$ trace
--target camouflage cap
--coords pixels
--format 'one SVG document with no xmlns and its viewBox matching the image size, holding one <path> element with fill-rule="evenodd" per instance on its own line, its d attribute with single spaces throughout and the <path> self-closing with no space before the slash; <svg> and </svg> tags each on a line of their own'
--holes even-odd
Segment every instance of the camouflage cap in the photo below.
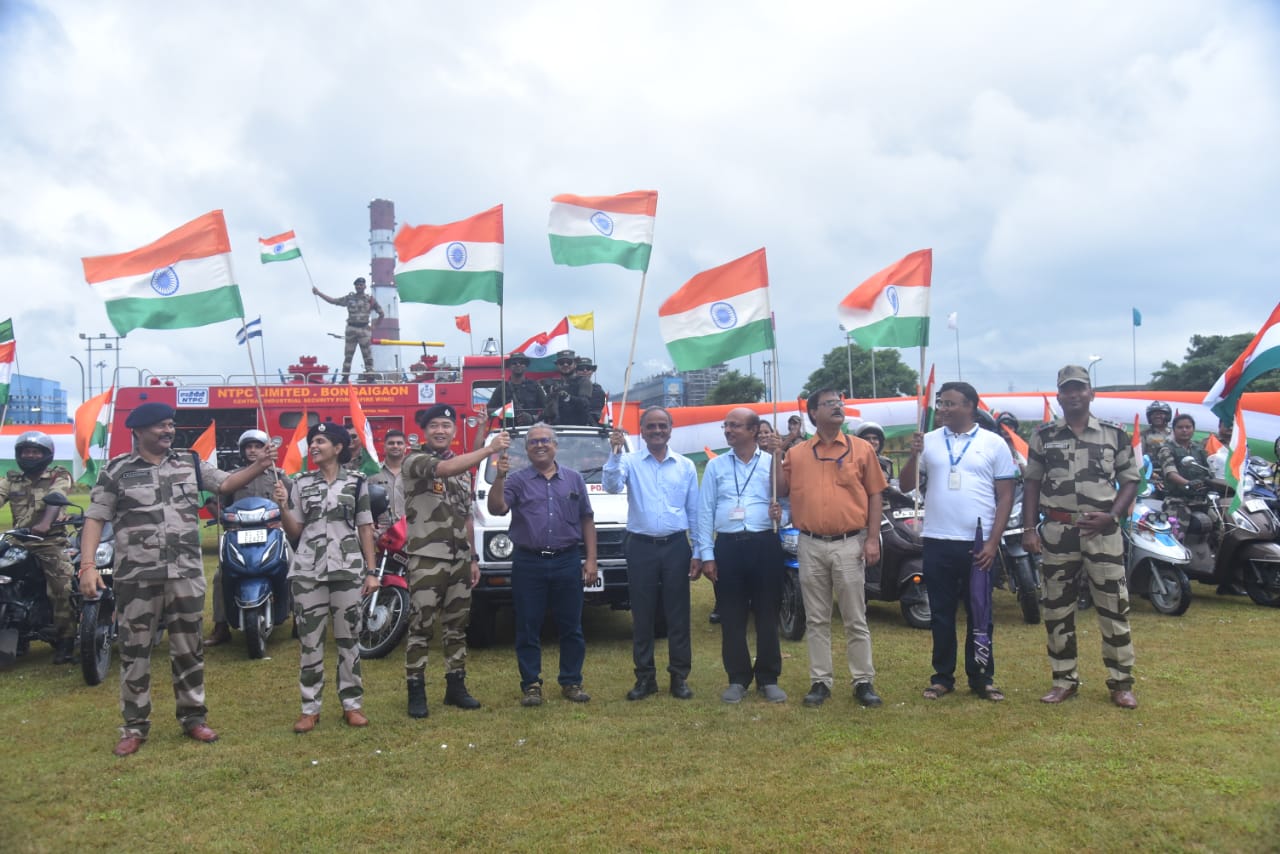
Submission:
<svg viewBox="0 0 1280 854">
<path fill-rule="evenodd" d="M 506 360 L 508 364 L 520 364 L 527 365 L 531 364 L 531 359 L 522 352 L 513 352 L 508 356 Z"/>
<path fill-rule="evenodd" d="M 161 402 L 149 402 L 141 405 L 128 416 L 125 422 L 125 427 L 129 429 L 138 429 L 147 427 L 160 422 L 174 418 L 176 413 L 173 407 Z"/>
<path fill-rule="evenodd" d="M 1091 384 L 1088 372 L 1086 368 L 1078 365 L 1068 365 L 1059 370 L 1057 377 L 1057 387 L 1060 388 L 1068 383 L 1075 382 L 1079 382 L 1083 383 L 1087 386 Z"/>
<path fill-rule="evenodd" d="M 366 284 L 366 279 L 363 277 L 358 277 L 353 281 L 353 286 L 361 286 Z"/>
<path fill-rule="evenodd" d="M 570 361 L 576 361 L 576 355 L 575 351 L 568 349 L 557 352 L 554 361 L 559 362 L 567 360 Z"/>
<path fill-rule="evenodd" d="M 578 369 L 589 368 L 595 371 L 596 366 L 591 358 L 583 356 L 585 357 L 578 357 L 576 361 L 577 367 Z"/>
<path fill-rule="evenodd" d="M 415 420 L 418 425 L 424 429 L 431 420 L 438 418 L 446 418 L 456 422 L 457 418 L 457 412 L 455 408 L 447 404 L 437 404 L 433 406 L 419 411 L 415 415 Z"/>
</svg>

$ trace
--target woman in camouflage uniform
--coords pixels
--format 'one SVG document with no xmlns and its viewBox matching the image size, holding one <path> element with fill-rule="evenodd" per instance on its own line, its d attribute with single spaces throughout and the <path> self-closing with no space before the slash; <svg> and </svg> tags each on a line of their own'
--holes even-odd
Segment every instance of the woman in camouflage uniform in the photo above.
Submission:
<svg viewBox="0 0 1280 854">
<path fill-rule="evenodd" d="M 351 455 L 351 438 L 344 427 L 328 422 L 312 426 L 308 432 L 309 454 L 314 469 L 297 477 L 292 503 L 283 482 L 276 486 L 276 500 L 288 510 L 281 516 L 287 535 L 297 543 L 289 574 L 301 652 L 300 675 L 302 714 L 294 726 L 295 733 L 308 733 L 318 724 L 324 678 L 324 644 L 326 625 L 331 620 L 338 653 L 338 685 L 345 721 L 351 726 L 367 726 L 368 720 L 361 710 L 363 691 L 357 642 L 362 594 L 374 591 L 380 583 L 370 571 L 374 564 L 373 518 L 363 476 L 342 467 Z"/>
</svg>

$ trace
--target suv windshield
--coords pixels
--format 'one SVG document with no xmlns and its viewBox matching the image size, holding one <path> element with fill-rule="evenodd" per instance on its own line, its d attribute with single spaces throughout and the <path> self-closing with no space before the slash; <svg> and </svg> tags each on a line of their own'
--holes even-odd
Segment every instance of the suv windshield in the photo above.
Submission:
<svg viewBox="0 0 1280 854">
<path fill-rule="evenodd" d="M 602 468 L 612 451 L 607 436 L 599 434 L 558 434 L 556 460 L 557 464 L 578 471 L 588 484 L 601 484 Z M 525 451 L 525 436 L 521 434 L 512 438 L 509 454 L 511 473 L 527 468 L 530 464 Z M 487 466 L 485 472 L 485 482 L 492 484 L 496 474 L 495 466 Z"/>
</svg>

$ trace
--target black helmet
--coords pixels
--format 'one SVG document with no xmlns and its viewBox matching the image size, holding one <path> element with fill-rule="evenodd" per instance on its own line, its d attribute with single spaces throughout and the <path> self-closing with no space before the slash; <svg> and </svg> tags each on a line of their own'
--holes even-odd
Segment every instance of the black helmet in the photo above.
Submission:
<svg viewBox="0 0 1280 854">
<path fill-rule="evenodd" d="M 1001 412 L 996 419 L 997 428 L 1009 427 L 1007 428 L 1016 434 L 1019 428 L 1019 423 L 1018 419 L 1008 412 Z"/>
<path fill-rule="evenodd" d="M 21 470 L 28 476 L 37 475 L 47 467 L 53 460 L 55 447 L 52 439 L 45 433 L 33 430 L 22 433 L 15 444 L 15 461 Z M 32 460 L 23 460 L 21 451 L 25 448 L 34 448 L 40 451 L 40 459 Z"/>
<path fill-rule="evenodd" d="M 387 512 L 390 505 L 388 492 L 386 487 L 380 484 L 370 484 L 368 487 L 371 513 L 375 520 Z"/>
<path fill-rule="evenodd" d="M 1146 415 L 1149 422 L 1153 412 L 1163 412 L 1167 418 L 1172 418 L 1172 407 L 1168 404 L 1158 400 L 1153 402 L 1146 408 Z"/>
<path fill-rule="evenodd" d="M 999 434 L 1001 434 L 994 417 L 985 409 L 979 408 L 975 410 L 975 420 L 981 428 Z"/>
</svg>

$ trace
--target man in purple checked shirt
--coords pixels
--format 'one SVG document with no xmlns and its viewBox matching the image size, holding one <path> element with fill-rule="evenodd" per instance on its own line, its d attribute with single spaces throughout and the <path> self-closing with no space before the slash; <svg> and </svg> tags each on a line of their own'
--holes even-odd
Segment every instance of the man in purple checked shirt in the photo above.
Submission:
<svg viewBox="0 0 1280 854">
<path fill-rule="evenodd" d="M 591 698 L 583 689 L 582 666 L 586 654 L 581 622 L 585 584 L 595 583 L 597 575 L 597 543 L 592 510 L 585 481 L 578 472 L 556 464 L 557 437 L 551 426 L 540 422 L 530 427 L 524 440 L 530 465 L 507 478 L 511 463 L 505 454 L 497 459 L 495 480 L 486 500 L 489 513 L 500 516 L 512 511 L 509 535 L 516 547 L 512 556 L 512 592 L 516 623 L 516 650 L 523 694 L 521 705 L 528 707 L 543 704 L 540 635 L 542 620 L 549 605 L 556 623 L 560 640 L 560 667 L 558 680 L 563 697 L 573 702 L 586 703 Z M 579 543 L 585 547 L 585 561 L 579 558 Z"/>
</svg>

